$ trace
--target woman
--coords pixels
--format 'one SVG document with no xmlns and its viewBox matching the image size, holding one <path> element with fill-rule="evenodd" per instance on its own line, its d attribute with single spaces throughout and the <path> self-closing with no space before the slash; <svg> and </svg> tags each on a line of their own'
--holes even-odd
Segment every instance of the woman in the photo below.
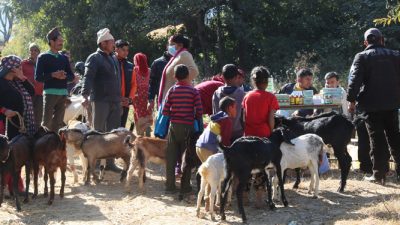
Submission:
<svg viewBox="0 0 400 225">
<path fill-rule="evenodd" d="M 143 137 L 145 130 L 147 136 L 150 136 L 150 127 L 152 124 L 153 119 L 152 118 L 152 110 L 147 108 L 149 86 L 150 70 L 148 67 L 147 58 L 145 54 L 141 53 L 137 53 L 134 57 L 134 64 L 135 66 L 133 72 L 133 79 L 137 78 L 136 79 L 137 88 L 137 92 L 135 97 L 133 101 L 135 126 L 137 135 L 142 135 Z"/>
<path fill-rule="evenodd" d="M 21 64 L 21 58 L 11 55 L 5 57 L 1 60 L 0 71 L 0 111 L 4 114 L 6 118 L 11 120 L 11 121 L 6 128 L 6 134 L 9 140 L 20 134 L 22 124 L 20 124 L 17 114 L 18 113 L 23 117 L 23 121 L 26 129 L 26 133 L 30 136 L 33 136 L 36 130 L 32 98 L 34 94 L 34 88 L 33 86 L 22 73 Z M 11 194 L 12 180 L 10 175 L 6 173 L 5 180 L 8 185 Z M 20 177 L 18 186 L 19 192 L 23 192 L 24 188 L 21 177 Z"/>
<path fill-rule="evenodd" d="M 161 84 L 160 86 L 158 100 L 158 105 L 160 106 L 166 95 L 169 89 L 173 86 L 175 82 L 174 75 L 174 69 L 176 65 L 183 64 L 187 66 L 189 70 L 189 76 L 191 81 L 195 79 L 199 73 L 197 66 L 194 61 L 192 56 L 188 50 L 190 44 L 190 40 L 186 37 L 180 34 L 177 34 L 169 38 L 169 42 L 168 51 L 172 57 L 164 69 L 161 80 Z"/>
</svg>

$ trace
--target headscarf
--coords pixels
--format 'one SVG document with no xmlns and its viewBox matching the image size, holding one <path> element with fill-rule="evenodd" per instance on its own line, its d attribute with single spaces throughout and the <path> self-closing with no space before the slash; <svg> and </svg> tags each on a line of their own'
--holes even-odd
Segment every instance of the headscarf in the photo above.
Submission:
<svg viewBox="0 0 400 225">
<path fill-rule="evenodd" d="M 137 70 L 139 74 L 143 76 L 147 76 L 148 75 L 149 67 L 148 69 L 147 56 L 145 54 L 141 53 L 138 53 L 134 55 L 134 60 L 135 70 Z"/>
<path fill-rule="evenodd" d="M 21 64 L 22 59 L 17 56 L 13 55 L 9 55 L 3 58 L 2 58 L 0 66 L 0 78 L 4 77 L 7 74 L 13 69 L 19 67 Z"/>
</svg>

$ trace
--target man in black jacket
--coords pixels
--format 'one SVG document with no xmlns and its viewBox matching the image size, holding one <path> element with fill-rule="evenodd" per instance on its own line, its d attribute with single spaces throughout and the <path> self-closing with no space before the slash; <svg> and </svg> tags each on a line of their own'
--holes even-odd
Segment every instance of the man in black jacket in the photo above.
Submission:
<svg viewBox="0 0 400 225">
<path fill-rule="evenodd" d="M 113 55 L 115 44 L 114 39 L 108 28 L 104 28 L 97 33 L 97 44 L 99 48 L 87 58 L 85 65 L 85 71 L 82 90 L 82 95 L 85 99 L 82 104 L 86 107 L 88 107 L 89 101 L 89 95 L 92 108 L 93 116 L 93 125 L 95 130 L 103 132 L 110 131 L 119 127 L 121 123 L 121 83 L 120 79 L 118 61 L 114 54 Z M 115 166 L 113 158 L 112 160 L 107 160 L 106 169 L 120 172 L 121 170 Z"/>
<path fill-rule="evenodd" d="M 170 53 L 166 52 L 164 52 L 163 56 L 157 59 L 152 63 L 151 68 L 149 86 L 149 108 L 152 109 L 154 108 L 154 100 L 159 91 L 160 83 L 163 71 L 165 67 L 169 61 L 171 57 Z"/>
<path fill-rule="evenodd" d="M 387 173 L 389 169 L 389 162 L 390 154 L 385 142 L 389 145 L 394 160 L 396 164 L 397 177 L 400 178 L 400 138 L 398 112 L 400 105 L 400 52 L 384 48 L 384 39 L 380 31 L 374 27 L 365 32 L 364 36 L 366 49 L 356 55 L 351 68 L 349 80 L 349 86 L 347 100 L 350 102 L 349 107 L 349 112 L 354 112 L 356 102 L 358 109 L 362 111 L 366 121 L 366 125 L 370 139 L 371 147 L 371 156 L 373 164 L 373 175 L 365 179 L 369 181 L 376 181 L 384 184 Z"/>
</svg>

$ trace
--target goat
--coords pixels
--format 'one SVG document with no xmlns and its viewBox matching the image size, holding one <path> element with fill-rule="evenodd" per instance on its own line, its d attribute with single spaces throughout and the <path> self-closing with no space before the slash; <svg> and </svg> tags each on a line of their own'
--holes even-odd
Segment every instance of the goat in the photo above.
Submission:
<svg viewBox="0 0 400 225">
<path fill-rule="evenodd" d="M 324 151 L 324 143 L 321 137 L 317 135 L 313 134 L 305 134 L 291 140 L 292 145 L 284 142 L 279 146 L 282 153 L 281 166 L 283 180 L 285 180 L 285 170 L 289 168 L 290 169 L 308 167 L 311 173 L 311 180 L 309 188 L 309 194 L 311 194 L 313 190 L 314 192 L 313 198 L 318 198 L 319 185 L 319 181 L 318 166 L 320 161 L 321 163 Z M 277 199 L 277 183 L 275 177 L 272 179 L 273 187 L 273 199 Z"/>
<path fill-rule="evenodd" d="M 194 135 L 190 135 L 187 139 L 187 144 L 185 150 L 182 155 L 182 164 L 181 168 L 182 172 L 181 185 L 179 197 L 179 200 L 183 200 L 184 196 L 184 194 L 191 191 L 190 182 L 193 167 L 194 168 L 198 168 L 201 164 L 201 162 L 196 153 L 196 142 L 199 136 L 199 134 L 192 134 Z M 199 174 L 196 174 L 197 187 L 197 191 L 201 190 L 200 189 L 200 180 L 201 178 Z"/>
<path fill-rule="evenodd" d="M 15 199 L 17 211 L 21 210 L 19 199 L 18 186 L 19 175 L 23 166 L 25 166 L 26 180 L 26 186 L 24 203 L 26 203 L 30 200 L 28 195 L 29 191 L 30 175 L 29 177 L 32 155 L 32 146 L 33 140 L 26 135 L 21 134 L 13 138 L 9 143 L 6 136 L 0 135 L 0 151 L 1 171 L 1 175 L 0 200 L 0 207 L 3 201 L 4 185 L 4 176 L 5 172 L 10 172 L 12 176 L 13 183 L 12 188 Z"/>
<path fill-rule="evenodd" d="M 130 148 L 126 145 L 132 137 L 134 140 L 135 136 L 130 131 L 124 128 L 119 128 L 106 133 L 102 133 L 95 131 L 89 131 L 84 135 L 81 147 L 83 153 L 86 158 L 88 163 L 88 167 L 86 168 L 85 179 L 86 180 L 85 185 L 90 185 L 90 174 L 97 184 L 104 174 L 104 166 L 101 170 L 100 175 L 100 179 L 96 176 L 95 172 L 96 162 L 98 159 L 117 158 L 122 158 L 124 162 L 124 167 L 121 173 L 120 181 L 122 182 L 125 178 L 127 169 L 129 165 L 130 156 Z"/>
<path fill-rule="evenodd" d="M 277 127 L 283 125 L 287 127 L 298 136 L 308 133 L 312 133 L 316 134 L 322 138 L 325 144 L 331 145 L 334 151 L 334 155 L 338 160 L 341 171 L 341 178 L 340 185 L 338 189 L 339 192 L 343 192 L 345 188 L 348 175 L 350 170 L 352 159 L 347 150 L 347 146 L 351 139 L 352 133 L 354 129 L 354 126 L 352 122 L 344 116 L 333 111 L 328 113 L 324 113 L 314 117 L 306 118 L 297 118 L 299 117 L 292 118 L 276 117 L 276 121 L 275 123 Z M 297 188 L 300 182 L 300 171 L 296 168 L 297 178 L 293 188 Z"/>
<path fill-rule="evenodd" d="M 129 168 L 127 173 L 127 177 L 125 186 L 126 192 L 130 192 L 131 188 L 130 187 L 130 182 L 132 178 L 134 172 L 137 166 L 139 166 L 139 170 L 138 174 L 139 180 L 139 189 L 144 192 L 145 172 L 146 167 L 148 160 L 156 164 L 160 164 L 165 165 L 166 163 L 166 150 L 168 145 L 168 141 L 163 139 L 147 137 L 138 136 L 134 142 L 130 146 L 132 150 L 131 158 Z"/>
<path fill-rule="evenodd" d="M 44 191 L 44 195 L 46 198 L 48 194 L 48 190 L 47 181 L 50 176 L 50 197 L 48 203 L 50 205 L 54 202 L 55 182 L 55 174 L 60 167 L 61 173 L 61 181 L 60 198 L 64 198 L 64 190 L 66 178 L 65 174 L 67 165 L 66 148 L 66 144 L 65 140 L 62 136 L 60 137 L 57 133 L 49 131 L 45 127 L 40 127 L 34 136 L 36 140 L 34 147 L 33 159 L 34 179 L 34 193 L 33 198 L 37 197 L 38 193 L 38 180 L 39 166 L 43 165 L 45 169 L 44 178 L 45 184 Z"/>
<path fill-rule="evenodd" d="M 83 138 L 85 132 L 89 130 L 89 126 L 84 123 L 75 120 L 71 120 L 66 127 L 60 129 L 59 132 L 60 135 L 63 135 L 66 140 L 66 147 L 68 163 L 69 167 L 73 174 L 74 178 L 74 183 L 78 183 L 78 175 L 76 169 L 74 157 L 79 156 L 82 166 L 82 174 L 86 174 L 87 161 L 83 154 L 81 147 Z"/>
<path fill-rule="evenodd" d="M 215 220 L 214 215 L 214 200 L 217 193 L 217 198 L 216 203 L 219 204 L 221 195 L 221 182 L 225 179 L 226 175 L 226 165 L 223 153 L 218 153 L 211 156 L 199 167 L 198 172 L 201 176 L 201 184 L 197 199 L 197 217 L 200 217 L 200 207 L 202 199 L 205 192 L 206 196 L 205 198 L 209 198 L 210 206 L 209 212 L 212 220 Z M 211 186 L 210 187 L 210 193 L 207 193 L 208 190 L 207 185 Z"/>
<path fill-rule="evenodd" d="M 222 189 L 223 191 L 220 212 L 222 221 L 226 219 L 225 212 L 225 205 L 227 197 L 227 192 L 232 181 L 232 174 L 239 179 L 239 183 L 236 192 L 239 211 L 242 216 L 242 221 L 246 222 L 247 220 L 243 206 L 243 192 L 246 185 L 252 174 L 263 170 L 267 173 L 267 177 L 266 181 L 268 194 L 268 202 L 270 209 L 274 209 L 275 205 L 272 200 L 271 184 L 269 180 L 267 170 L 272 164 L 276 169 L 278 179 L 281 193 L 281 200 L 285 207 L 289 205 L 285 196 L 283 188 L 283 183 L 280 163 L 282 155 L 279 147 L 286 137 L 284 130 L 274 130 L 269 139 L 256 137 L 243 137 L 236 140 L 230 147 L 220 146 L 224 153 L 226 164 L 227 175 L 223 183 Z"/>
</svg>

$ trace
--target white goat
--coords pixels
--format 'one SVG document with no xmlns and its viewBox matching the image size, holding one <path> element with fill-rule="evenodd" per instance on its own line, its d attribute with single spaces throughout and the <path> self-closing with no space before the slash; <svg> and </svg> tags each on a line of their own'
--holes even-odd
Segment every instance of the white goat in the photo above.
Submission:
<svg viewBox="0 0 400 225">
<path fill-rule="evenodd" d="M 221 184 L 226 176 L 226 165 L 224 155 L 223 153 L 218 153 L 211 156 L 199 167 L 198 172 L 201 176 L 201 184 L 197 199 L 197 217 L 200 217 L 200 208 L 202 199 L 205 193 L 205 200 L 209 198 L 210 207 L 209 212 L 213 221 L 215 219 L 214 214 L 214 205 L 215 197 L 218 191 L 216 202 L 217 206 L 220 202 L 221 198 Z M 210 193 L 206 193 L 209 191 L 208 184 L 211 190 Z M 227 199 L 230 199 L 229 195 Z"/>
<path fill-rule="evenodd" d="M 285 169 L 291 169 L 308 167 L 310 171 L 311 175 L 311 179 L 308 193 L 311 194 L 313 191 L 313 197 L 316 198 L 318 197 L 319 185 L 319 177 L 318 170 L 319 162 L 322 162 L 323 153 L 325 144 L 320 136 L 313 134 L 305 134 L 291 140 L 292 145 L 284 142 L 280 145 L 280 149 L 282 153 L 281 164 L 282 177 Z M 272 181 L 273 183 L 273 198 L 276 199 L 278 198 L 277 191 L 278 191 L 277 186 L 278 184 L 275 176 Z"/>
</svg>

